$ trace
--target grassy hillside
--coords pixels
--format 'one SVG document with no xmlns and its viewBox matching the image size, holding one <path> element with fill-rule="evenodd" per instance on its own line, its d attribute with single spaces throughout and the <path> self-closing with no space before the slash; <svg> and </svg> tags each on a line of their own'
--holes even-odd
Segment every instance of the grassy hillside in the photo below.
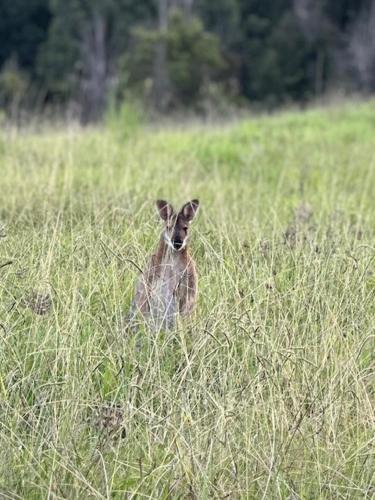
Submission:
<svg viewBox="0 0 375 500">
<path fill-rule="evenodd" d="M 292 499 L 371 498 L 374 493 L 374 430 L 375 200 L 375 102 L 325 110 L 285 113 L 225 126 L 195 126 L 157 130 L 135 130 L 129 135 L 118 122 L 102 130 L 58 129 L 40 133 L 4 131 L 0 132 L 0 498 L 287 498 Z M 178 205 L 195 196 L 201 200 L 202 209 L 192 228 L 191 246 L 199 268 L 199 303 L 195 316 L 172 332 L 128 332 L 123 324 L 137 272 L 156 243 L 161 227 L 153 204 L 156 197 L 163 197 Z"/>
</svg>

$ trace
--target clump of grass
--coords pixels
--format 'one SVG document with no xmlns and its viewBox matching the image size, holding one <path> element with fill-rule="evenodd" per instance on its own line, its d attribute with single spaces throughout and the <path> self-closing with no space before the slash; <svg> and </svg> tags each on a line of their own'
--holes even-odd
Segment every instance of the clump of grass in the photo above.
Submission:
<svg viewBox="0 0 375 500">
<path fill-rule="evenodd" d="M 373 497 L 374 299 L 374 179 L 375 126 L 366 105 L 327 111 L 319 110 L 254 119 L 223 127 L 192 127 L 181 130 L 142 131 L 122 143 L 113 128 L 98 130 L 57 130 L 39 135 L 14 133 L 0 151 L 2 166 L 0 228 L 0 492 L 6 498 L 121 498 L 128 497 L 173 498 L 369 498 Z M 179 202 L 199 195 L 203 209 L 192 231 L 192 247 L 199 269 L 200 298 L 195 316 L 170 332 L 131 331 L 123 326 L 137 273 L 157 240 L 160 229 L 153 203 L 160 196 Z"/>
</svg>

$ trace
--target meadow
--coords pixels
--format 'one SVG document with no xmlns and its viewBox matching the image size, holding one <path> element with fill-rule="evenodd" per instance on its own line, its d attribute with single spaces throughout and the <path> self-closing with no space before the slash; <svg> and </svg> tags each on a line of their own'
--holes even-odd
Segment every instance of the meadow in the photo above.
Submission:
<svg viewBox="0 0 375 500">
<path fill-rule="evenodd" d="M 126 121 L 113 119 L 103 127 L 83 129 L 75 125 L 26 130 L 3 128 L 0 137 L 0 497 L 6 499 L 164 498 L 335 499 L 371 499 L 375 493 L 374 427 L 375 277 L 375 101 L 246 118 L 236 122 L 156 127 L 138 126 L 127 130 Z M 128 331 L 126 319 L 136 277 L 157 243 L 162 226 L 155 210 L 155 199 L 165 198 L 177 206 L 194 197 L 201 199 L 201 210 L 191 229 L 191 249 L 199 269 L 199 301 L 194 315 L 169 332 Z"/>
</svg>

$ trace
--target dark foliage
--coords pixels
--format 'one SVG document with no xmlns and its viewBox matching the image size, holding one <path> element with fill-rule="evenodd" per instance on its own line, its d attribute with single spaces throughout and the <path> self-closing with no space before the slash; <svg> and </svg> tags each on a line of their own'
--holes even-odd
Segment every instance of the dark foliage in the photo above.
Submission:
<svg viewBox="0 0 375 500">
<path fill-rule="evenodd" d="M 215 0 L 70 0 L 0 0 L 0 105 L 7 111 L 34 103 L 30 96 L 38 96 L 44 106 L 55 104 L 74 108 L 84 122 L 100 120 L 110 100 L 135 95 L 162 111 L 180 107 L 196 107 L 214 89 L 222 89 L 215 94 L 217 99 L 254 103 L 270 108 L 291 101 L 302 102 L 336 87 L 368 93 L 375 91 L 375 0 Z"/>
</svg>

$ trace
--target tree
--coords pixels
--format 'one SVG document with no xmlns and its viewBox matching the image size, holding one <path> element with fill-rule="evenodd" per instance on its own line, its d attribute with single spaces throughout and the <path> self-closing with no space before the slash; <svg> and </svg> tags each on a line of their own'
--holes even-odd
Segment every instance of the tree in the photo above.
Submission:
<svg viewBox="0 0 375 500">
<path fill-rule="evenodd" d="M 239 0 L 217 0 L 213 2 L 210 0 L 196 0 L 195 7 L 196 13 L 202 20 L 207 30 L 216 34 L 219 38 L 225 51 L 229 51 L 238 49 L 238 43 L 241 39 L 240 22 L 240 4 Z"/>
<path fill-rule="evenodd" d="M 35 77 L 35 67 L 37 55 L 40 45 L 46 40 L 51 17 L 51 13 L 49 7 L 49 0 L 13 0 L 9 1 L 4 0 L 0 2 L 0 68 L 7 61 L 11 59 L 17 61 L 17 65 L 23 70 L 28 72 Z"/>
<path fill-rule="evenodd" d="M 171 84 L 168 67 L 168 23 L 170 12 L 170 7 L 178 8 L 180 12 L 184 12 L 189 18 L 192 13 L 192 9 L 194 0 L 157 0 L 158 10 L 158 36 L 156 42 L 154 60 L 152 96 L 152 100 L 156 109 L 160 111 L 165 111 L 169 106 L 171 102 L 172 96 Z"/>
<path fill-rule="evenodd" d="M 354 77 L 359 89 L 367 93 L 375 90 L 375 1 L 372 1 L 369 6 L 364 7 L 352 25 L 349 34 L 349 38 L 347 52 L 349 56 L 349 69 L 354 73 Z"/>
<path fill-rule="evenodd" d="M 265 103 L 270 106 L 274 106 L 284 101 L 294 99 L 305 99 L 311 91 L 311 82 L 308 77 L 309 71 L 309 61 L 311 57 L 308 46 L 298 25 L 297 21 L 290 8 L 291 4 L 288 0 L 278 0 L 273 2 L 269 0 L 240 0 L 240 22 L 241 40 L 239 45 L 241 57 L 241 72 L 240 77 L 242 92 L 252 101 Z"/>
<path fill-rule="evenodd" d="M 133 48 L 131 52 L 125 54 L 123 64 L 124 70 L 129 75 L 128 84 L 134 87 L 142 87 L 146 81 L 152 81 L 152 87 L 160 85 L 155 77 L 155 50 L 162 36 L 165 45 L 166 67 L 169 89 L 168 104 L 172 106 L 185 105 L 192 105 L 199 97 L 205 84 L 216 76 L 224 68 L 224 61 L 220 49 L 219 39 L 213 34 L 206 31 L 201 21 L 194 16 L 186 17 L 181 9 L 174 9 L 170 11 L 168 31 L 161 34 L 160 30 L 140 28 L 133 31 Z M 151 94 L 152 99 L 159 98 L 159 93 L 152 89 Z M 152 101 L 155 106 L 160 109 L 160 102 Z"/>
<path fill-rule="evenodd" d="M 116 65 L 119 54 L 124 51 L 128 43 L 131 26 L 139 19 L 147 19 L 152 9 L 152 0 L 140 0 L 136 3 L 130 0 L 53 0 L 52 5 L 53 19 L 50 28 L 49 37 L 40 54 L 39 61 L 39 75 L 44 78 L 46 87 L 52 95 L 59 96 L 65 100 L 74 98 L 79 104 L 82 122 L 97 121 L 102 116 L 107 104 L 110 83 L 116 72 Z"/>
<path fill-rule="evenodd" d="M 153 72 L 154 80 L 152 92 L 153 94 L 153 100 L 155 107 L 161 111 L 167 109 L 170 99 L 170 84 L 168 72 L 167 51 L 168 21 L 168 0 L 158 0 L 158 34 L 155 47 L 156 46 L 153 64 L 154 67 Z"/>
</svg>

